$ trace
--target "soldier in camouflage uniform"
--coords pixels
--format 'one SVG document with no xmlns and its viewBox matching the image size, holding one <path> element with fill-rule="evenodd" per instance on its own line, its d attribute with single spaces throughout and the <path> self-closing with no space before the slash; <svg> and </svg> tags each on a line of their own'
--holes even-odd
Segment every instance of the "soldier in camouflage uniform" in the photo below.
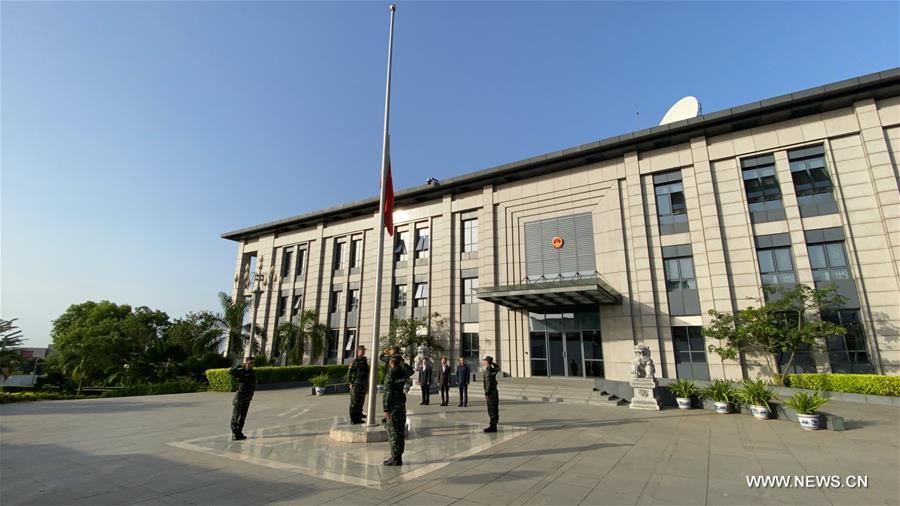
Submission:
<svg viewBox="0 0 900 506">
<path fill-rule="evenodd" d="M 490 426 L 482 430 L 487 433 L 497 432 L 497 426 L 499 419 L 499 396 L 497 386 L 497 375 L 500 371 L 500 367 L 494 363 L 492 356 L 487 356 L 483 361 L 484 369 L 482 375 L 488 412 L 490 420 Z"/>
<path fill-rule="evenodd" d="M 404 387 L 408 379 L 414 372 L 412 367 L 404 363 L 397 356 L 391 356 L 388 364 L 389 368 L 385 377 L 383 402 L 391 452 L 391 457 L 383 462 L 385 466 L 402 466 L 402 456 L 405 446 L 406 404 L 406 398 Z"/>
<path fill-rule="evenodd" d="M 238 384 L 235 396 L 233 402 L 233 412 L 231 422 L 232 440 L 237 441 L 246 439 L 246 437 L 242 432 L 249 408 L 250 403 L 254 394 L 256 385 L 256 376 L 253 370 L 254 364 L 254 359 L 251 355 L 244 358 L 243 364 L 233 367 L 229 370 L 229 374 L 236 379 Z"/>
<path fill-rule="evenodd" d="M 366 352 L 365 346 L 358 346 L 356 357 L 349 367 L 347 377 L 347 382 L 350 387 L 350 403 L 349 412 L 351 423 L 356 424 L 362 423 L 364 418 L 363 411 L 364 402 L 368 388 L 369 364 L 365 356 Z"/>
</svg>

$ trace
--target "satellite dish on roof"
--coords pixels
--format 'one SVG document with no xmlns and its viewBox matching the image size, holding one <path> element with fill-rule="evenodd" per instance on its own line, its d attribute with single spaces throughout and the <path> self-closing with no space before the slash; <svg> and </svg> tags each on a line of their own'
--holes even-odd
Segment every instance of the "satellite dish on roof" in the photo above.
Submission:
<svg viewBox="0 0 900 506">
<path fill-rule="evenodd" d="M 693 96 L 686 96 L 678 101 L 670 107 L 658 125 L 662 125 L 697 117 L 700 113 L 701 109 L 700 104 L 697 98 Z"/>
</svg>

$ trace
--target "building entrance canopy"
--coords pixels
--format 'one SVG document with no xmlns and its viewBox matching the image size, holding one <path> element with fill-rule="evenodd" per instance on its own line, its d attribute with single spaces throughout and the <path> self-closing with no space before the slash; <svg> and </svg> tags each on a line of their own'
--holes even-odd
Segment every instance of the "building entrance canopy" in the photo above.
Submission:
<svg viewBox="0 0 900 506">
<path fill-rule="evenodd" d="M 592 275 L 569 278 L 561 277 L 549 280 L 541 279 L 527 281 L 521 284 L 499 286 L 488 288 L 479 288 L 477 292 L 477 298 L 513 309 L 542 308 L 564 306 L 576 306 L 606 304 L 621 304 L 621 296 L 596 273 Z"/>
</svg>

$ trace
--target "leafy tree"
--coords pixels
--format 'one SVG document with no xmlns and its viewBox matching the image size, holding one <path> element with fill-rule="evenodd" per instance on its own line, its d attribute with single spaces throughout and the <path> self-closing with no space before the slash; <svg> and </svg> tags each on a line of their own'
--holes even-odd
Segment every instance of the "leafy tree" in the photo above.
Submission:
<svg viewBox="0 0 900 506">
<path fill-rule="evenodd" d="M 838 294 L 835 286 L 817 289 L 799 283 L 791 288 L 778 288 L 766 287 L 767 292 L 777 295 L 764 302 L 759 301 L 759 307 L 748 307 L 735 313 L 721 313 L 714 310 L 708 311 L 712 319 L 711 324 L 703 329 L 703 335 L 716 340 L 717 344 L 708 345 L 709 350 L 724 359 L 736 360 L 742 353 L 757 352 L 763 355 L 771 371 L 776 371 L 783 386 L 785 371 L 790 371 L 796 357 L 797 352 L 805 348 L 816 348 L 828 337 L 845 333 L 846 329 L 839 325 L 823 320 L 821 316 L 836 310 L 847 300 Z M 780 362 L 776 359 L 772 368 L 772 357 L 781 353 L 788 354 L 783 369 Z"/>
<path fill-rule="evenodd" d="M 126 365 L 143 352 L 155 341 L 161 340 L 169 324 L 167 315 L 159 311 L 153 311 L 145 307 L 132 308 L 128 305 L 118 305 L 108 301 L 95 302 L 90 301 L 70 306 L 53 324 L 51 334 L 55 351 L 47 358 L 50 365 L 78 383 L 79 394 L 85 384 L 108 383 L 121 380 Z"/>
<path fill-rule="evenodd" d="M 220 353 L 223 344 L 227 337 L 227 329 L 222 326 L 220 316 L 208 311 L 190 312 L 182 318 L 175 319 L 166 332 L 166 340 L 171 343 L 176 344 L 193 355 L 201 355 L 207 353 Z"/>
<path fill-rule="evenodd" d="M 17 319 L 9 320 L 0 319 L 0 374 L 2 374 L 4 381 L 10 376 L 22 365 L 22 361 L 20 353 L 18 349 L 24 341 L 21 330 L 17 327 L 16 323 Z"/>
<path fill-rule="evenodd" d="M 446 320 L 438 313 L 432 313 L 429 318 L 418 319 L 414 317 L 403 319 L 392 319 L 390 325 L 388 336 L 381 336 L 382 347 L 390 346 L 399 348 L 405 360 L 410 364 L 414 363 L 419 345 L 424 345 L 433 351 L 443 351 L 443 347 L 440 343 L 442 338 L 446 336 Z"/>
<path fill-rule="evenodd" d="M 305 352 L 309 350 L 311 364 L 324 354 L 326 342 L 329 338 L 329 328 L 318 321 L 318 316 L 316 312 L 308 309 L 301 312 L 295 321 L 283 322 L 277 330 L 277 335 L 284 347 L 284 354 L 291 364 L 301 365 Z"/>
</svg>

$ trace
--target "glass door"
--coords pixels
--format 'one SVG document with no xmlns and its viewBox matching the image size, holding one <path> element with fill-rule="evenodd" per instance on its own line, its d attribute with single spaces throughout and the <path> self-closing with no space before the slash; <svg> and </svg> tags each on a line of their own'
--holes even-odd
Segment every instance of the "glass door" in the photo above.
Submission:
<svg viewBox="0 0 900 506">
<path fill-rule="evenodd" d="M 534 332 L 533 330 L 530 334 L 531 366 L 531 372 L 532 376 L 548 376 L 547 361 L 547 353 L 546 332 L 542 331 Z"/>
<path fill-rule="evenodd" d="M 564 352 L 564 345 L 563 334 L 559 332 L 550 332 L 548 335 L 548 343 L 549 341 L 548 353 L 550 373 L 551 376 L 566 376 L 566 370 L 567 370 Z"/>
<path fill-rule="evenodd" d="M 584 377 L 584 372 L 581 339 L 581 332 L 568 332 L 565 334 L 566 348 L 567 376 L 572 377 Z"/>
</svg>

